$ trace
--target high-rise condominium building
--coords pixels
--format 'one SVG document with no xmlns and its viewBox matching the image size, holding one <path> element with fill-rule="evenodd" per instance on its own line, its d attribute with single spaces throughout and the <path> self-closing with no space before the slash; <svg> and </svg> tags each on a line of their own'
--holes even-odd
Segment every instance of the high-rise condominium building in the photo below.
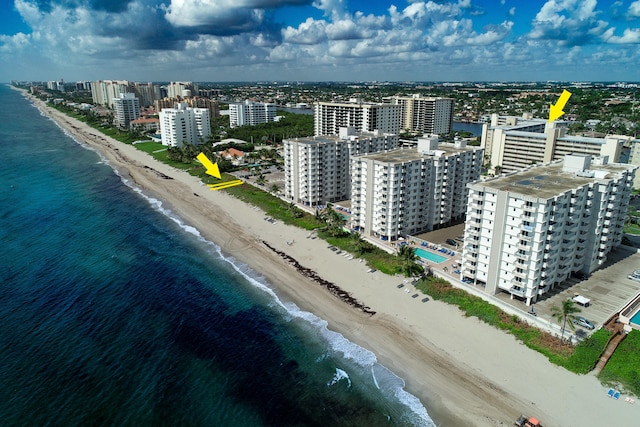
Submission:
<svg viewBox="0 0 640 427">
<path fill-rule="evenodd" d="M 140 114 L 140 106 L 138 98 L 132 93 L 120 93 L 118 97 L 113 100 L 114 110 L 114 118 L 116 126 L 121 129 L 126 129 L 128 130 L 132 121 L 139 118 Z"/>
<path fill-rule="evenodd" d="M 154 102 L 155 111 L 159 112 L 166 108 L 174 108 L 177 103 L 184 103 L 193 108 L 209 108 L 210 118 L 219 117 L 220 113 L 219 104 L 218 100 L 212 100 L 208 98 L 199 97 L 181 98 L 170 98 L 166 97 L 161 99 L 156 99 Z"/>
<path fill-rule="evenodd" d="M 640 167 L 640 140 L 632 137 L 626 136 L 621 136 L 619 137 L 627 139 L 627 143 L 624 144 L 630 144 L 630 150 L 629 163 Z M 640 188 L 640 174 L 636 174 L 633 187 L 636 188 Z"/>
<path fill-rule="evenodd" d="M 287 139 L 283 140 L 284 148 L 285 172 L 285 194 L 287 198 L 295 202 L 313 206 L 348 199 L 351 191 L 351 185 L 349 161 L 350 156 L 392 149 L 397 146 L 398 136 L 393 134 L 384 134 L 380 132 L 356 132 L 351 128 L 342 128 L 339 135 L 320 136 L 312 137 Z"/>
<path fill-rule="evenodd" d="M 569 277 L 572 272 L 590 273 L 603 264 L 612 248 L 620 244 L 634 177 L 637 166 L 609 162 L 606 157 L 593 158 L 589 155 L 568 155 L 563 159 L 469 185 L 469 202 L 466 218 L 462 262 L 462 279 L 470 283 L 481 285 L 488 294 L 495 294 L 502 291 L 529 304 Z"/>
<path fill-rule="evenodd" d="M 538 119 L 522 119 L 515 117 L 505 117 L 493 114 L 491 124 L 483 124 L 482 140 L 481 145 L 490 157 L 491 171 L 496 172 L 510 172 L 522 169 L 534 164 L 540 164 L 563 159 L 566 154 L 585 154 L 593 156 L 608 156 L 613 163 L 619 161 L 624 139 L 616 137 L 597 138 L 567 135 L 566 123 L 556 122 L 549 124 L 548 120 Z"/>
<path fill-rule="evenodd" d="M 121 93 L 134 93 L 138 99 L 141 106 L 145 107 L 153 105 L 153 100 L 160 97 L 160 86 L 149 83 L 143 83 L 131 82 L 124 80 L 120 81 L 116 80 L 99 80 L 90 83 L 90 88 L 94 104 L 101 105 L 113 108 L 114 99 L 118 98 Z"/>
<path fill-rule="evenodd" d="M 162 145 L 182 147 L 185 144 L 198 145 L 204 142 L 211 132 L 211 127 L 209 113 L 208 109 L 202 108 L 192 108 L 183 103 L 178 103 L 175 108 L 165 108 L 159 113 Z"/>
<path fill-rule="evenodd" d="M 134 93 L 133 84 L 127 81 L 107 80 L 99 80 L 91 83 L 91 90 L 93 102 L 95 104 L 110 107 L 108 108 L 113 108 L 113 99 L 118 98 L 121 93 Z"/>
<path fill-rule="evenodd" d="M 401 106 L 401 122 L 400 120 L 401 131 L 408 130 L 412 132 L 419 132 L 427 134 L 446 134 L 452 132 L 452 127 L 454 111 L 454 99 L 450 98 L 432 97 L 424 97 L 419 94 L 415 94 L 409 97 L 402 97 L 396 96 L 385 99 L 386 102 Z"/>
<path fill-rule="evenodd" d="M 400 132 L 400 116 L 401 110 L 400 106 L 390 104 L 348 103 L 319 102 L 314 105 L 314 132 L 316 136 L 325 135 L 338 135 L 341 127 L 353 127 L 356 132 L 372 132 L 376 130 L 384 133 L 397 134 Z"/>
<path fill-rule="evenodd" d="M 198 85 L 191 82 L 172 82 L 167 85 L 167 96 L 170 98 L 193 96 L 198 95 Z"/>
<path fill-rule="evenodd" d="M 483 149 L 478 147 L 467 147 L 465 141 L 457 141 L 453 143 L 439 143 L 437 134 L 419 138 L 417 147 L 398 149 L 385 152 L 352 157 L 351 164 L 352 192 L 351 197 L 352 220 L 351 225 L 363 231 L 365 235 L 372 236 L 385 240 L 395 240 L 399 237 L 429 231 L 462 220 L 466 212 L 467 194 L 467 184 L 479 179 L 483 160 Z"/>
<path fill-rule="evenodd" d="M 261 103 L 249 101 L 248 100 L 242 103 L 230 103 L 229 105 L 230 127 L 236 127 L 250 125 L 252 126 L 258 124 L 272 122 L 275 120 L 276 109 L 276 105 L 272 103 Z"/>
<path fill-rule="evenodd" d="M 59 80 L 61 81 L 48 81 L 47 83 L 47 87 L 49 90 L 53 90 L 63 92 L 65 92 L 65 89 L 63 80 Z"/>
<path fill-rule="evenodd" d="M 155 85 L 150 82 L 146 83 L 137 83 L 136 81 L 133 85 L 134 92 L 139 99 L 141 107 L 146 107 L 150 106 L 154 104 L 154 100 L 159 96 L 159 86 Z"/>
</svg>

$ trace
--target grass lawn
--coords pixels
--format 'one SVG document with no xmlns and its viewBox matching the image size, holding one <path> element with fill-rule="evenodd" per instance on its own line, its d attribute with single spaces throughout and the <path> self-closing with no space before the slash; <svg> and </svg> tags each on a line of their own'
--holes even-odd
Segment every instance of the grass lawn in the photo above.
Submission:
<svg viewBox="0 0 640 427">
<path fill-rule="evenodd" d="M 640 359 L 638 356 L 640 353 L 640 331 L 632 330 L 624 340 L 619 345 L 616 350 L 599 376 L 599 378 L 603 383 L 618 387 L 621 385 L 628 392 L 632 393 L 636 396 L 640 397 Z"/>
<path fill-rule="evenodd" d="M 623 231 L 625 233 L 627 233 L 633 235 L 640 235 L 640 225 L 636 224 L 629 223 L 624 226 Z"/>
</svg>

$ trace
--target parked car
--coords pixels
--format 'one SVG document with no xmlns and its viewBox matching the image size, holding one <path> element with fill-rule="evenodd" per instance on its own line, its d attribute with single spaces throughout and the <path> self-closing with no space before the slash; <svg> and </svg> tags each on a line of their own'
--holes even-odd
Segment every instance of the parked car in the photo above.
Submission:
<svg viewBox="0 0 640 427">
<path fill-rule="evenodd" d="M 581 316 L 577 316 L 572 320 L 574 324 L 585 328 L 591 330 L 593 330 L 595 327 L 593 323 L 585 318 Z"/>
<path fill-rule="evenodd" d="M 456 240 L 452 239 L 448 238 L 450 239 L 446 239 L 446 243 L 449 245 L 456 247 L 458 246 L 458 242 Z"/>
<path fill-rule="evenodd" d="M 628 276 L 629 279 L 637 281 L 640 281 L 640 270 L 635 270 L 633 273 Z"/>
<path fill-rule="evenodd" d="M 589 274 L 584 273 L 580 272 L 571 272 L 572 276 L 580 280 L 586 280 L 589 278 Z"/>
</svg>

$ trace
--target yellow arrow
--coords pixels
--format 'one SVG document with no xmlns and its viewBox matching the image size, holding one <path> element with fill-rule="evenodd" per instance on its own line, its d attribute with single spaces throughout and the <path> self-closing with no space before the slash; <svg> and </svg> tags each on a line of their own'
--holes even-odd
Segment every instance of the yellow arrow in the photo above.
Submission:
<svg viewBox="0 0 640 427">
<path fill-rule="evenodd" d="M 228 181 L 223 183 L 212 185 L 208 185 L 208 186 L 212 191 L 216 191 L 222 189 L 228 188 L 234 186 L 240 185 L 244 183 L 242 180 L 235 180 L 231 181 Z"/>
<path fill-rule="evenodd" d="M 197 159 L 204 165 L 206 169 L 206 173 L 219 179 L 221 179 L 221 175 L 217 163 L 213 163 L 209 160 L 205 154 L 201 152 L 202 153 L 198 154 Z"/>
<path fill-rule="evenodd" d="M 563 91 L 555 105 L 553 104 L 550 105 L 549 119 L 549 123 L 550 123 L 557 119 L 565 114 L 563 109 L 571 95 L 570 91 L 564 90 Z"/>
</svg>

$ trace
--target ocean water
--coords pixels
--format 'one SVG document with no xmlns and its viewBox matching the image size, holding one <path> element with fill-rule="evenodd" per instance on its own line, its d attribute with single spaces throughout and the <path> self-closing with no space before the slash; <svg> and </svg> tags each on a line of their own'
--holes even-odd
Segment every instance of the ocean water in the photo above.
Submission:
<svg viewBox="0 0 640 427">
<path fill-rule="evenodd" d="M 222 254 L 214 242 L 206 242 L 197 231 L 115 173 L 99 154 L 78 143 L 27 101 L 20 93 L 0 84 L 0 226 L 0 415 L 3 425 L 48 426 L 100 425 L 261 426 L 383 426 L 434 425 L 420 401 L 403 390 L 403 380 L 376 362 L 375 355 L 327 329 L 326 322 L 277 297 L 259 273 Z"/>
</svg>

